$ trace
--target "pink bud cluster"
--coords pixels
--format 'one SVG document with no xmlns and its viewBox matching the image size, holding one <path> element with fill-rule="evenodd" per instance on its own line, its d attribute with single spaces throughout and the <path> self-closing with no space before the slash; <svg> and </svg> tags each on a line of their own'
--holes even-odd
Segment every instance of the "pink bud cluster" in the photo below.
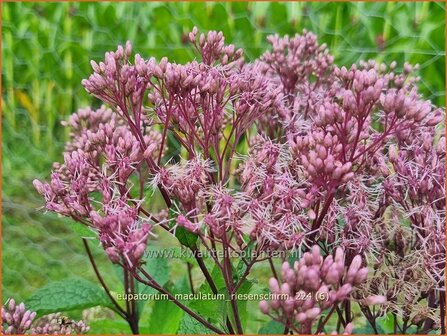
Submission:
<svg viewBox="0 0 447 336">
<path fill-rule="evenodd" d="M 321 184 L 328 180 L 336 180 L 350 171 L 352 166 L 358 165 L 363 166 L 366 160 L 377 151 L 393 136 L 400 137 L 422 125 L 431 125 L 439 121 L 440 110 L 434 110 L 429 102 L 420 100 L 414 88 L 408 84 L 398 88 L 399 77 L 392 72 L 382 74 L 383 66 L 370 62 L 359 69 L 354 65 L 348 70 L 344 68 L 335 68 L 334 73 L 340 82 L 334 81 L 331 88 L 333 95 L 324 99 L 319 103 L 314 117 L 307 132 L 303 133 L 303 127 L 307 124 L 306 120 L 299 121 L 299 126 L 295 125 L 290 139 L 296 152 L 300 158 L 309 175 Z M 372 115 L 378 115 L 382 130 L 376 130 L 372 125 Z"/>
<path fill-rule="evenodd" d="M 230 65 L 234 62 L 241 63 L 243 60 L 243 49 L 238 49 L 236 50 L 234 45 L 225 45 L 225 39 L 222 32 L 210 31 L 206 34 L 202 33 L 198 36 L 198 31 L 197 27 L 194 27 L 188 36 L 190 41 L 200 53 L 204 64 L 211 66 L 217 61 L 224 65 Z"/>
<path fill-rule="evenodd" d="M 279 77 L 281 85 L 285 94 L 293 96 L 298 93 L 304 93 L 306 85 L 309 85 L 308 80 L 309 82 L 314 75 L 317 81 L 325 81 L 325 78 L 332 66 L 333 60 L 333 56 L 329 54 L 329 50 L 325 44 L 319 45 L 315 34 L 304 30 L 302 34 L 297 34 L 293 37 L 285 36 L 280 38 L 278 34 L 268 36 L 268 41 L 272 46 L 272 51 L 267 51 L 262 55 L 261 60 L 267 64 L 272 71 Z"/>
<path fill-rule="evenodd" d="M 200 147 L 207 159 L 210 155 L 210 151 L 215 150 L 219 156 L 218 161 L 223 161 L 225 157 L 232 154 L 230 145 L 238 142 L 241 136 L 265 111 L 270 110 L 279 104 L 276 91 L 265 77 L 257 73 L 250 71 L 248 67 L 238 68 L 227 68 L 225 72 L 220 66 L 209 67 L 202 63 L 193 62 L 185 65 L 167 64 L 159 79 L 160 83 L 154 86 L 154 90 L 149 93 L 149 99 L 152 103 L 159 119 L 168 127 L 170 126 L 178 138 L 191 154 L 195 154 Z M 229 135 L 225 135 L 224 128 L 231 128 Z M 224 141 L 223 151 L 219 146 Z"/>
<path fill-rule="evenodd" d="M 132 98 L 136 98 L 139 90 L 144 90 L 147 84 L 142 81 L 140 77 L 137 77 L 137 73 L 134 67 L 129 67 L 127 63 L 130 55 L 132 47 L 129 40 L 124 48 L 120 45 L 115 52 L 106 52 L 103 62 L 96 63 L 95 61 L 91 61 L 91 65 L 94 71 L 94 72 L 89 78 L 82 81 L 82 83 L 88 92 L 106 99 L 110 103 L 114 102 L 117 97 L 112 96 L 117 93 L 121 93 Z"/>
<path fill-rule="evenodd" d="M 360 255 L 355 256 L 349 266 L 345 268 L 345 255 L 341 248 L 336 249 L 335 256 L 329 255 L 325 257 L 321 256 L 319 247 L 315 244 L 310 252 L 306 252 L 300 260 L 294 263 L 293 268 L 286 261 L 282 266 L 281 272 L 282 276 L 282 284 L 275 278 L 271 278 L 269 282 L 270 290 L 274 297 L 270 302 L 260 301 L 260 308 L 263 313 L 270 315 L 296 332 L 301 333 L 311 333 L 313 324 L 317 321 L 322 312 L 349 298 L 354 289 L 366 280 L 368 273 L 368 269 L 362 266 L 362 259 Z M 379 296 L 373 296 L 363 299 L 362 304 L 381 304 L 385 302 L 386 298 Z"/>
<path fill-rule="evenodd" d="M 9 299 L 9 301 L 6 305 L 2 306 L 2 334 L 23 334 L 30 329 L 32 323 L 36 316 L 36 313 L 26 309 L 24 303 L 16 304 L 15 299 Z"/>
<path fill-rule="evenodd" d="M 81 109 L 67 120 L 61 123 L 70 129 L 70 140 L 66 145 L 65 152 L 72 152 L 76 150 L 81 150 L 89 155 L 89 160 L 94 164 L 100 166 L 101 159 L 105 159 L 108 164 L 118 166 L 115 168 L 125 166 L 124 159 L 128 160 L 130 164 L 137 165 L 149 158 L 155 159 L 159 154 L 159 150 L 161 139 L 161 135 L 157 132 L 151 129 L 150 121 L 145 117 L 141 118 L 147 126 L 141 128 L 142 136 L 142 145 L 133 134 L 130 127 L 126 123 L 119 115 L 104 106 L 96 110 L 89 108 Z"/>
<path fill-rule="evenodd" d="M 273 110 L 261 116 L 258 123 L 260 130 L 272 138 L 282 137 L 284 127 L 292 128 L 298 116 L 303 116 L 313 115 L 318 102 L 329 93 L 328 89 L 333 80 L 333 58 L 325 44 L 319 45 L 315 34 L 305 31 L 292 37 L 286 36 L 280 37 L 276 34 L 267 38 L 273 49 L 264 53 L 261 57 L 259 62 L 255 62 L 253 69 L 258 72 L 267 74 L 273 84 L 281 89 L 281 104 Z"/>
<path fill-rule="evenodd" d="M 129 123 L 135 136 L 141 124 L 144 113 L 142 105 L 146 95 L 153 106 L 154 112 L 165 128 L 169 128 L 191 155 L 195 155 L 200 147 L 207 160 L 210 156 L 210 151 L 217 151 L 219 166 L 234 154 L 234 146 L 246 130 L 264 113 L 279 105 L 278 97 L 279 89 L 275 89 L 267 78 L 260 73 L 253 72 L 250 67 L 243 67 L 242 50 L 235 50 L 234 45 L 225 45 L 222 33 L 212 31 L 197 38 L 198 30 L 194 28 L 190 35 L 190 39 L 202 55 L 203 62 L 192 62 L 184 65 L 169 62 L 165 57 L 159 63 L 153 58 L 146 60 L 137 54 L 133 65 L 129 62 L 130 44 L 124 49 L 120 48 L 115 52 L 106 54 L 105 61 L 98 64 L 92 63 L 94 74 L 82 82 L 87 91 L 114 107 L 123 118 Z M 233 129 L 226 136 L 223 131 L 228 125 Z M 222 139 L 225 143 L 221 150 Z M 156 171 L 156 167 L 151 168 Z"/>
<path fill-rule="evenodd" d="M 340 142 L 338 136 L 320 130 L 316 130 L 305 137 L 297 137 L 293 145 L 294 154 L 298 155 L 306 176 L 318 187 L 323 187 L 326 191 L 340 184 L 348 181 L 355 175 L 352 171 L 352 162 L 345 159 L 345 155 L 343 152 L 343 143 Z"/>
<path fill-rule="evenodd" d="M 89 328 L 83 321 L 74 321 L 64 317 L 61 317 L 60 313 L 48 315 L 36 320 L 36 313 L 26 309 L 24 303 L 16 304 L 15 299 L 9 299 L 7 303 L 2 306 L 2 318 L 1 333 L 9 335 L 32 334 L 56 334 L 60 335 L 77 334 L 84 334 L 88 332 Z"/>
</svg>

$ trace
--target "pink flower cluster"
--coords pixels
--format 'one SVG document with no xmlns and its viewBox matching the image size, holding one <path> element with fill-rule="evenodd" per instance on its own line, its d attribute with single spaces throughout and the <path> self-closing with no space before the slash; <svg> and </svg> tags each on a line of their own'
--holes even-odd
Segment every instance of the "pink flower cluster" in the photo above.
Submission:
<svg viewBox="0 0 447 336">
<path fill-rule="evenodd" d="M 190 41 L 201 55 L 203 63 L 207 65 L 212 66 L 216 61 L 224 65 L 233 66 L 233 63 L 241 64 L 243 60 L 243 49 L 238 49 L 236 50 L 234 45 L 225 45 L 225 38 L 222 32 L 210 31 L 206 34 L 202 33 L 198 36 L 198 30 L 195 26 L 188 36 Z"/>
<path fill-rule="evenodd" d="M 230 259 L 217 257 L 216 250 L 237 252 L 309 251 L 294 267 L 283 266 L 283 285 L 271 279 L 271 292 L 293 295 L 297 293 L 328 293 L 328 302 L 289 299 L 263 303 L 260 308 L 299 332 L 309 332 L 324 309 L 344 310 L 349 316 L 352 294 L 371 325 L 387 311 L 402 316 L 402 331 L 410 327 L 409 321 L 416 313 L 407 307 L 409 302 L 425 302 L 430 311 L 446 309 L 442 294 L 445 290 L 445 165 L 444 110 L 435 106 L 418 92 L 417 66 L 405 64 L 400 72 L 394 62 L 388 66 L 371 60 L 350 66 L 337 66 L 326 45 L 320 45 L 315 35 L 306 31 L 293 37 L 269 36 L 270 49 L 253 63 L 245 63 L 242 50 L 226 43 L 222 33 L 213 31 L 201 35 L 195 27 L 188 36 L 198 55 L 197 60 L 184 64 L 136 55 L 132 59 L 130 42 L 107 54 L 102 62 L 92 62 L 93 74 L 82 82 L 87 91 L 108 105 L 97 110 L 81 109 L 64 124 L 72 130 L 62 164 L 55 164 L 50 183 L 34 182 L 36 189 L 44 196 L 47 209 L 73 218 L 98 232 L 99 239 L 111 261 L 120 264 L 137 276 L 152 228 L 157 225 L 173 233 L 179 226 L 191 231 L 222 272 L 229 294 L 238 289 Z M 427 331 L 442 323 L 431 314 L 415 323 L 415 327 Z M 166 205 L 162 212 L 178 215 L 166 219 L 174 224 L 167 226 L 159 217 L 160 206 L 155 195 L 161 195 Z M 387 301 L 376 314 L 371 311 L 368 304 L 383 302 L 385 296 Z M 241 259 L 246 266 L 245 277 L 258 259 Z M 407 272 L 408 265 L 415 265 L 424 271 Z M 352 331 L 351 321 L 344 321 L 345 333 Z M 242 328 L 236 317 L 234 330 L 240 333 Z M 400 284 L 403 278 L 411 279 L 411 285 Z M 233 312 L 237 318 L 237 304 L 233 303 Z M 327 256 L 321 257 L 317 243 Z M 206 278 L 210 277 L 198 261 Z"/>
<path fill-rule="evenodd" d="M 26 309 L 24 303 L 21 303 L 17 305 L 14 299 L 9 299 L 7 303 L 2 308 L 2 318 L 1 333 L 9 335 L 32 334 L 42 335 L 43 334 L 67 335 L 72 334 L 84 334 L 88 332 L 89 328 L 83 321 L 74 321 L 64 317 L 60 313 L 48 315 L 36 320 L 36 313 Z"/>
<path fill-rule="evenodd" d="M 268 42 L 272 45 L 272 50 L 265 52 L 260 59 L 268 66 L 269 71 L 273 73 L 277 78 L 290 105 L 290 109 L 302 107 L 302 101 L 304 97 L 310 96 L 315 89 L 326 81 L 332 67 L 334 58 L 330 54 L 326 44 L 319 45 L 315 34 L 304 30 L 302 34 L 297 34 L 293 37 L 285 36 L 280 38 L 278 34 L 268 36 Z"/>
<path fill-rule="evenodd" d="M 60 313 L 53 314 L 47 315 L 39 319 L 31 330 L 31 334 L 46 335 L 74 335 L 85 334 L 89 331 L 90 327 L 86 325 L 83 321 L 75 321 L 68 318 L 64 316 Z"/>
<path fill-rule="evenodd" d="M 72 218 L 97 231 L 101 242 L 109 257 L 115 263 L 122 262 L 131 267 L 137 266 L 144 251 L 151 226 L 148 218 L 140 216 L 139 207 L 145 195 L 131 195 L 132 187 L 128 184 L 133 175 L 140 171 L 147 158 L 158 155 L 156 151 L 160 140 L 158 134 L 148 129 L 143 129 L 142 141 L 146 146 L 144 150 L 118 115 L 102 106 L 99 110 L 82 109 L 76 114 L 72 115 L 65 125 L 70 127 L 72 140 L 67 144 L 63 164 L 55 164 L 50 183 L 45 183 L 35 180 L 34 184 L 39 193 L 45 197 L 47 209 Z"/>
<path fill-rule="evenodd" d="M 325 257 L 321 256 L 319 247 L 315 244 L 310 252 L 306 252 L 300 260 L 294 263 L 292 269 L 287 261 L 281 266 L 282 282 L 281 286 L 276 278 L 271 278 L 269 282 L 270 290 L 274 297 L 270 302 L 260 301 L 260 308 L 264 314 L 272 315 L 274 319 L 282 323 L 295 332 L 308 334 L 312 332 L 312 326 L 319 317 L 322 311 L 332 306 L 331 315 L 339 303 L 349 299 L 354 289 L 366 280 L 368 273 L 368 269 L 362 266 L 362 258 L 357 254 L 346 268 L 345 263 L 345 255 L 341 248 L 336 249 L 335 256 L 329 255 Z M 384 296 L 370 296 L 361 300 L 365 304 L 381 304 L 387 301 Z M 318 333 L 322 330 L 321 324 Z"/>
</svg>

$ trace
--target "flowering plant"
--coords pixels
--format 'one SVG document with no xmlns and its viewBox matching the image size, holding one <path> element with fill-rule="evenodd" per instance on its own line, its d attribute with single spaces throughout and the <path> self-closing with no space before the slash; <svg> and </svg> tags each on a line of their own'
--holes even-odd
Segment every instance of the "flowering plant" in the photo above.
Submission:
<svg viewBox="0 0 447 336">
<path fill-rule="evenodd" d="M 125 294 L 136 294 L 139 286 L 144 285 L 165 295 L 187 315 L 183 322 L 214 333 L 244 333 L 246 307 L 236 295 L 251 288 L 250 275 L 255 265 L 265 264 L 271 267 L 270 299 L 259 302 L 260 310 L 272 319 L 264 333 L 281 325 L 281 333 L 353 333 L 361 314 L 375 333 L 381 333 L 383 318 L 393 318 L 393 333 L 426 333 L 437 330 L 445 333 L 445 226 L 445 141 L 443 135 L 444 110 L 436 107 L 418 93 L 414 67 L 406 63 L 400 73 L 396 64 L 385 65 L 370 61 L 347 67 L 337 66 L 325 45 L 320 45 L 315 35 L 306 31 L 293 37 L 269 36 L 271 48 L 253 63 L 245 63 L 242 49 L 226 44 L 222 33 L 213 31 L 201 35 L 195 27 L 188 37 L 199 58 L 184 65 L 133 54 L 130 42 L 107 54 L 102 62 L 92 61 L 93 74 L 82 82 L 86 90 L 106 104 L 98 109 L 82 108 L 63 124 L 70 129 L 70 140 L 66 145 L 63 163 L 55 163 L 50 182 L 33 181 L 35 188 L 45 199 L 46 209 L 71 218 L 94 231 L 109 260 L 120 267 L 124 275 Z M 177 299 L 172 290 L 157 279 L 144 255 L 160 230 L 176 236 L 183 249 L 189 249 L 206 282 L 200 289 L 225 295 L 229 303 L 217 317 L 202 307 Z M 134 300 L 126 299 L 125 309 L 116 301 L 99 272 L 90 251 L 88 240 L 84 239 L 86 250 L 113 309 L 127 321 L 133 333 L 139 333 L 139 306 Z M 278 252 L 282 257 L 281 272 L 277 272 L 275 263 Z M 155 205 L 158 197 L 165 201 L 162 209 Z"/>
</svg>

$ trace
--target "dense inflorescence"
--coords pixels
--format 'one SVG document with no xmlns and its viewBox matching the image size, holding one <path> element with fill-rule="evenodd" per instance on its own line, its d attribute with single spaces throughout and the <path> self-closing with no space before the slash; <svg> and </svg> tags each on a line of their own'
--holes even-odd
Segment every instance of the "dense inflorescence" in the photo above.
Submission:
<svg viewBox="0 0 447 336">
<path fill-rule="evenodd" d="M 400 72 L 394 62 L 388 66 L 372 60 L 348 67 L 336 65 L 326 45 L 320 45 L 315 35 L 306 31 L 293 37 L 269 36 L 270 49 L 254 62 L 245 63 L 242 50 L 226 43 L 221 31 L 200 35 L 195 27 L 188 37 L 198 55 L 197 60 L 184 64 L 132 55 L 131 43 L 106 54 L 103 62 L 92 61 L 93 74 L 82 83 L 88 92 L 109 106 L 97 110 L 81 109 L 65 123 L 72 134 L 64 152 L 64 162 L 55 166 L 49 183 L 34 182 L 36 189 L 45 197 L 46 209 L 79 221 L 98 233 L 98 238 L 111 261 L 119 264 L 139 281 L 143 256 L 151 233 L 158 227 L 173 233 L 180 228 L 192 234 L 200 245 L 185 244 L 192 249 L 202 248 L 209 251 L 216 265 L 222 272 L 229 293 L 236 291 L 255 263 L 271 258 L 273 252 L 299 250 L 305 254 L 294 266 L 284 263 L 282 285 L 275 280 L 270 282 L 271 292 L 328 292 L 330 300 L 325 303 L 293 301 L 262 303 L 261 308 L 295 331 L 309 332 L 315 324 L 315 330 L 322 331 L 318 318 L 325 309 L 334 309 L 346 333 L 352 332 L 351 304 L 357 304 L 374 329 L 376 319 L 388 313 L 402 317 L 402 334 L 412 326 L 423 333 L 444 327 L 441 317 L 445 307 L 445 166 L 444 111 L 418 94 L 416 68 L 406 63 Z M 241 257 L 246 270 L 238 280 L 227 254 L 230 250 L 239 254 L 249 250 L 256 256 L 248 260 Z M 242 333 L 236 309 L 233 303 L 235 332 Z M 164 199 L 166 208 L 152 207 L 151 199 Z M 216 246 L 226 252 L 221 259 L 216 253 Z M 150 285 L 158 287 L 150 275 L 145 274 Z M 380 302 L 380 309 L 372 311 L 369 306 Z M 160 209 L 170 216 L 158 217 Z M 325 257 L 314 246 L 319 244 Z"/>
<path fill-rule="evenodd" d="M 4 334 L 20 335 L 27 334 L 47 335 L 52 334 L 59 335 L 80 334 L 84 334 L 88 332 L 89 328 L 83 321 L 73 321 L 61 315 L 60 313 L 47 315 L 40 318 L 36 319 L 36 312 L 29 310 L 27 310 L 24 303 L 16 304 L 15 299 L 9 299 L 6 304 L 2 308 L 2 318 L 1 333 Z"/>
<path fill-rule="evenodd" d="M 368 273 L 367 267 L 362 267 L 362 257 L 356 254 L 351 263 L 345 266 L 345 256 L 343 251 L 340 247 L 336 250 L 335 255 L 321 256 L 319 247 L 315 244 L 310 252 L 306 252 L 299 261 L 295 261 L 292 269 L 287 261 L 282 266 L 281 272 L 283 283 L 279 284 L 277 278 L 271 278 L 269 282 L 270 290 L 274 298 L 270 302 L 260 301 L 260 308 L 263 313 L 270 315 L 276 320 L 284 324 L 288 328 L 300 334 L 309 334 L 313 332 L 320 333 L 323 329 L 324 323 L 320 324 L 317 330 L 312 330 L 312 327 L 320 317 L 321 313 L 326 309 L 330 309 L 328 316 L 334 312 L 338 304 L 350 298 L 352 291 L 366 280 Z M 386 302 L 386 296 L 367 296 L 359 301 L 363 304 L 367 305 L 382 304 Z"/>
</svg>

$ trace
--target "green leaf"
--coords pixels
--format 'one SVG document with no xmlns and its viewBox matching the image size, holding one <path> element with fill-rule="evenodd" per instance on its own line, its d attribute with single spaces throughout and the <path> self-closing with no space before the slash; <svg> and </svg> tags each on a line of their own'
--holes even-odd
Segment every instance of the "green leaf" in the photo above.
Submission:
<svg viewBox="0 0 447 336">
<path fill-rule="evenodd" d="M 212 269 L 211 274 L 211 278 L 212 278 L 217 289 L 224 288 L 225 286 L 225 282 L 223 278 L 222 273 L 220 269 L 216 264 Z M 212 291 L 207 281 L 205 279 L 204 281 L 201 286 L 200 285 L 199 291 L 203 293 L 212 293 Z"/>
<path fill-rule="evenodd" d="M 147 327 L 141 328 L 140 332 L 143 334 L 175 334 L 179 328 L 182 319 L 184 315 L 184 311 L 179 308 L 172 302 L 168 300 L 159 300 L 154 302 Z M 174 294 L 183 293 L 188 289 L 187 279 L 185 278 L 175 286 L 170 282 L 166 285 L 169 291 Z"/>
<path fill-rule="evenodd" d="M 154 305 L 150 316 L 148 329 L 143 333 L 148 334 L 175 334 L 179 327 L 184 313 L 185 312 L 169 300 L 157 300 Z M 171 293 L 175 295 L 176 291 L 171 289 Z"/>
<path fill-rule="evenodd" d="M 222 289 L 218 291 L 218 296 L 215 296 L 209 292 L 214 299 L 207 299 L 195 300 L 190 303 L 189 307 L 213 323 L 224 324 L 227 316 L 227 302 L 228 296 L 226 292 L 226 288 L 222 288 Z M 201 291 L 199 293 L 209 294 L 208 293 Z"/>
<path fill-rule="evenodd" d="M 284 325 L 276 321 L 271 320 L 266 324 L 260 328 L 258 334 L 265 334 L 263 335 L 270 334 L 283 334 L 284 332 Z"/>
<path fill-rule="evenodd" d="M 170 268 L 167 259 L 163 257 L 164 249 L 156 249 L 152 247 L 148 247 L 146 252 L 146 256 L 151 253 L 157 252 L 159 256 L 151 258 L 146 258 L 144 268 L 159 285 L 163 287 L 168 281 L 170 277 Z M 150 287 L 143 284 L 138 283 L 138 289 L 141 294 L 154 294 L 158 292 Z M 141 318 L 141 315 L 147 302 L 147 301 L 141 299 L 138 303 L 138 309 L 139 315 Z"/>
<path fill-rule="evenodd" d="M 360 327 L 356 327 L 355 332 L 356 334 L 360 334 L 371 335 L 375 334 L 375 332 L 374 330 L 368 322 L 366 322 L 366 324 L 364 326 Z"/>
<path fill-rule="evenodd" d="M 198 240 L 198 235 L 189 231 L 186 229 L 182 227 L 177 227 L 176 230 L 175 235 L 181 244 L 190 248 L 192 248 L 196 246 L 197 238 Z"/>
<path fill-rule="evenodd" d="M 230 315 L 232 311 L 230 300 L 220 268 L 215 266 L 211 272 L 211 276 L 218 290 L 218 295 L 223 299 L 213 300 L 197 300 L 190 303 L 190 307 L 214 323 L 218 323 L 224 326 L 228 314 L 231 319 L 234 317 Z M 247 308 L 247 300 L 238 300 L 237 303 L 242 325 L 244 329 L 249 315 Z M 245 280 L 239 288 L 237 292 L 238 296 L 242 295 L 249 294 L 253 285 L 252 281 Z M 198 292 L 206 294 L 211 294 L 213 293 L 208 283 L 205 280 Z"/>
<path fill-rule="evenodd" d="M 378 318 L 376 321 L 377 328 L 380 332 L 381 333 L 388 334 L 392 334 L 394 333 L 394 329 L 395 317 L 390 312 L 383 317 Z"/>
<path fill-rule="evenodd" d="M 247 309 L 247 300 L 243 299 L 244 300 L 237 300 L 237 302 L 239 314 L 243 329 L 245 330 L 248 318 L 250 314 L 249 313 Z M 239 298 L 243 295 L 248 295 L 250 292 L 252 288 L 253 284 L 254 283 L 248 280 L 245 280 L 241 285 L 238 290 L 237 293 Z"/>
<path fill-rule="evenodd" d="M 213 270 L 211 272 L 211 276 L 218 290 L 217 294 L 224 297 L 222 300 L 196 300 L 190 303 L 189 305 L 192 309 L 208 319 L 212 322 L 217 323 L 222 323 L 225 321 L 227 308 L 226 307 L 228 296 L 226 292 L 225 282 L 222 275 L 220 268 L 218 266 L 214 266 Z M 213 291 L 206 280 L 204 280 L 197 293 L 214 295 Z"/>
<path fill-rule="evenodd" d="M 196 334 L 202 335 L 200 334 L 214 334 L 214 332 L 213 332 L 204 326 L 199 322 L 187 314 L 185 314 L 182 319 L 180 324 L 180 328 L 178 329 L 177 334 L 187 334 L 191 335 Z"/>
<path fill-rule="evenodd" d="M 357 334 L 375 334 L 375 332 L 368 321 L 365 321 L 365 325 L 361 327 L 356 327 L 354 331 Z M 377 324 L 376 327 L 379 334 L 388 334 L 380 327 L 381 326 Z"/>
<path fill-rule="evenodd" d="M 382 318 L 378 319 L 378 327 L 380 327 L 386 334 L 395 332 L 394 331 L 394 319 L 393 317 L 390 317 L 386 318 Z"/>
<path fill-rule="evenodd" d="M 127 322 L 121 319 L 112 320 L 108 319 L 101 319 L 99 320 L 95 320 L 89 321 L 88 325 L 89 325 L 90 329 L 88 333 L 96 335 L 103 334 L 132 334 L 131 330 Z"/>
<path fill-rule="evenodd" d="M 235 276 L 237 273 L 238 278 L 242 277 L 245 272 L 247 268 L 247 264 L 245 263 L 248 263 L 252 261 L 252 254 L 255 244 L 254 240 L 253 242 L 252 240 L 244 250 L 244 253 L 247 257 L 245 261 L 241 259 L 238 263 L 236 267 L 236 269 Z"/>
<path fill-rule="evenodd" d="M 169 255 L 165 253 L 166 249 L 159 249 L 152 247 L 148 247 L 145 254 L 150 256 L 149 257 L 145 259 L 145 263 L 144 268 L 159 285 L 163 286 L 169 279 L 169 273 L 170 269 L 168 261 L 166 257 Z M 151 256 L 152 252 L 152 258 Z"/>
<path fill-rule="evenodd" d="M 49 284 L 37 290 L 30 298 L 27 302 L 27 307 L 31 310 L 36 312 L 39 316 L 51 313 L 68 311 L 72 310 L 88 308 L 101 305 L 101 306 L 113 308 L 113 305 L 103 289 L 96 285 L 83 279 L 78 278 L 74 278 L 63 281 L 49 283 Z"/>
<path fill-rule="evenodd" d="M 198 235 L 193 233 L 182 227 L 178 226 L 175 230 L 175 235 L 181 244 L 187 247 L 192 248 L 196 247 L 196 243 L 198 239 Z M 174 222 L 177 215 L 172 208 L 171 208 L 169 212 L 169 222 L 171 227 L 173 227 L 173 222 Z"/>
</svg>

